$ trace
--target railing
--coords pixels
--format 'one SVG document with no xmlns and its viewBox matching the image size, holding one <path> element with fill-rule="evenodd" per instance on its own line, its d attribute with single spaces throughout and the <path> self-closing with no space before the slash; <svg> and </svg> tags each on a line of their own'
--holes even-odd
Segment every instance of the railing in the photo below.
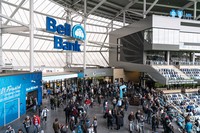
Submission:
<svg viewBox="0 0 200 133">
<path fill-rule="evenodd" d="M 192 63 L 194 62 L 182 61 L 170 61 L 169 65 L 200 65 L 200 62 L 196 62 Z M 150 60 L 146 60 L 146 65 L 166 65 L 169 64 L 165 61 L 160 61 Z"/>
<path fill-rule="evenodd" d="M 167 65 L 167 62 L 165 61 L 157 61 L 151 60 L 147 60 L 146 63 L 148 65 Z"/>
</svg>

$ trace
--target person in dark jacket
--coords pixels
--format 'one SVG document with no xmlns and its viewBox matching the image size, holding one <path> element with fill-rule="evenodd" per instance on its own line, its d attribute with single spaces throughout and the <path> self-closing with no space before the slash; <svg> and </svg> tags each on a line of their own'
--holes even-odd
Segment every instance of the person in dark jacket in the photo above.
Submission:
<svg viewBox="0 0 200 133">
<path fill-rule="evenodd" d="M 138 124 L 140 119 L 141 113 L 139 109 L 135 114 L 136 122 L 136 130 L 138 130 L 139 126 Z"/>
<path fill-rule="evenodd" d="M 117 112 L 116 123 L 117 127 L 116 130 L 119 130 L 121 125 L 120 126 L 121 123 L 120 118 L 121 120 L 120 115 L 120 114 L 121 113 Z"/>
<path fill-rule="evenodd" d="M 156 132 L 156 116 L 154 114 L 152 117 L 152 131 Z"/>
<path fill-rule="evenodd" d="M 23 120 L 24 127 L 26 131 L 26 133 L 30 133 L 30 127 L 32 123 L 30 117 L 28 116 L 27 115 L 24 121 Z"/>
<path fill-rule="evenodd" d="M 56 118 L 53 124 L 54 133 L 59 133 L 60 127 L 60 125 L 58 121 L 58 118 Z"/>
<path fill-rule="evenodd" d="M 135 117 L 133 112 L 131 112 L 128 117 L 129 123 L 129 129 L 130 133 L 132 133 L 134 130 L 134 121 Z"/>
<path fill-rule="evenodd" d="M 75 118 L 73 117 L 72 117 L 69 123 L 70 129 L 72 132 L 75 132 L 76 126 L 75 122 Z"/>
<path fill-rule="evenodd" d="M 66 123 L 68 123 L 70 119 L 70 109 L 68 104 L 64 110 L 65 111 Z"/>
<path fill-rule="evenodd" d="M 113 116 L 111 110 L 109 110 L 107 117 L 107 124 L 108 130 L 110 127 L 112 131 L 113 123 Z"/>
</svg>

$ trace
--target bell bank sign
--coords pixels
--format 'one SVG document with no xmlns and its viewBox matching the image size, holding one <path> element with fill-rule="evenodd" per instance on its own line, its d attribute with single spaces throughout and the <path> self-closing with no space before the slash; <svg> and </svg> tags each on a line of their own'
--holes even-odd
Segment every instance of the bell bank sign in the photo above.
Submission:
<svg viewBox="0 0 200 133">
<path fill-rule="evenodd" d="M 86 34 L 84 28 L 80 25 L 78 24 L 74 26 L 73 27 L 71 31 L 71 25 L 67 23 L 61 24 L 57 24 L 56 20 L 54 18 L 46 17 L 46 31 L 59 34 L 59 35 L 72 37 L 73 38 L 75 39 L 75 42 L 70 42 L 66 40 L 59 36 L 54 36 L 54 48 L 57 49 L 70 50 L 78 52 L 82 51 L 80 49 L 80 43 L 79 45 L 78 40 L 85 40 L 86 38 Z"/>
</svg>

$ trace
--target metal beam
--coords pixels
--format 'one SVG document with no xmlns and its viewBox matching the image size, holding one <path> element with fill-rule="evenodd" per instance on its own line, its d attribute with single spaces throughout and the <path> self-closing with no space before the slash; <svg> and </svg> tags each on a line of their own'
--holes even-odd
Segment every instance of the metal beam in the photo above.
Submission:
<svg viewBox="0 0 200 133">
<path fill-rule="evenodd" d="M 111 5 L 113 7 L 115 7 L 119 9 L 123 9 L 123 7 L 113 3 L 108 1 L 106 1 L 106 4 Z"/>
<path fill-rule="evenodd" d="M 123 26 L 125 26 L 126 20 L 126 12 L 124 10 L 123 15 Z"/>
<path fill-rule="evenodd" d="M 71 7 L 79 3 L 80 2 L 82 1 L 80 0 L 73 0 L 73 2 L 71 6 Z"/>
<path fill-rule="evenodd" d="M 167 8 L 171 8 L 178 9 L 181 7 L 169 5 L 157 4 L 155 6 Z M 193 11 L 193 9 L 191 8 L 187 8 L 184 10 L 188 10 Z M 137 4 L 143 4 L 143 2 L 139 1 L 138 0 Z M 149 5 L 153 4 L 148 2 L 145 4 Z M 200 9 L 196 10 L 199 11 L 200 11 Z"/>
<path fill-rule="evenodd" d="M 111 29 L 113 29 L 113 21 L 120 15 L 122 15 L 120 14 L 127 10 L 136 3 L 138 2 L 138 0 L 134 0 L 130 2 L 122 9 L 114 16 L 116 17 L 113 17 L 113 18 L 110 23 L 109 23 L 107 27 L 109 27 L 111 24 Z"/>
<path fill-rule="evenodd" d="M 104 10 L 104 9 L 112 12 L 118 12 L 119 10 L 112 8 L 102 5 L 101 4 L 101 9 Z M 95 6 L 96 6 L 96 3 L 92 2 L 93 1 L 88 1 L 88 4 Z M 87 6 L 87 8 L 88 8 L 88 7 Z"/>
<path fill-rule="evenodd" d="M 143 18 L 146 18 L 146 0 L 143 0 Z"/>
<path fill-rule="evenodd" d="M 9 20 L 21 25 L 28 27 L 30 26 L 28 25 L 23 23 L 17 20 L 11 18 L 5 15 L 1 14 L 0 13 L 0 17 L 2 17 Z"/>
<path fill-rule="evenodd" d="M 30 63 L 29 61 L 30 65 L 30 72 L 33 72 L 34 70 L 34 11 L 33 13 L 34 7 L 34 0 L 29 0 L 29 5 L 30 11 L 29 12 L 30 24 L 29 22 L 30 28 L 29 26 L 30 34 Z"/>
<path fill-rule="evenodd" d="M 136 12 L 140 13 L 140 11 L 142 15 L 143 10 L 139 9 L 130 9 L 126 11 L 129 12 Z M 160 12 L 156 11 L 151 11 L 148 13 L 152 13 L 155 14 L 153 13 L 164 15 L 169 15 L 169 13 Z"/>
<path fill-rule="evenodd" d="M 28 32 L 29 30 L 29 28 L 25 26 L 11 26 L 7 27 L 3 26 L 2 29 L 2 34 L 11 33 L 15 33 L 24 32 Z"/>
<path fill-rule="evenodd" d="M 68 7 L 64 6 L 63 5 L 56 2 L 52 0 L 49 0 L 52 2 L 60 6 L 61 7 L 62 7 L 66 10 L 68 10 L 74 12 L 76 14 L 81 15 L 79 16 L 84 17 L 84 15 L 76 11 L 71 8 L 66 8 Z"/>
<path fill-rule="evenodd" d="M 194 8 L 193 19 L 195 20 L 196 19 L 196 15 L 197 11 L 196 12 L 197 8 L 197 2 L 194 2 Z"/>
<path fill-rule="evenodd" d="M 53 15 L 42 13 L 43 12 L 34 11 L 34 13 L 46 16 L 48 16 L 58 19 L 65 20 L 65 18 L 58 17 Z M 1 1 L 4 3 L 10 5 L 14 7 L 16 7 L 18 6 L 12 3 L 10 3 L 6 1 Z M 26 11 L 30 11 L 29 10 L 28 8 L 20 7 L 20 9 L 22 9 Z M 97 21 L 98 20 L 88 17 L 88 19 L 95 20 Z M 94 24 L 88 23 L 86 24 L 88 25 L 92 25 Z M 81 23 L 78 21 L 74 21 L 72 22 Z M 119 26 L 121 25 L 114 24 L 114 25 Z M 104 22 L 105 23 L 110 24 L 108 22 Z M 102 27 L 101 26 L 102 25 L 96 25 L 98 26 Z M 101 21 L 99 22 L 103 22 L 104 21 L 99 20 Z M 106 26 L 102 26 L 103 27 L 104 27 Z M 80 15 L 79 13 L 78 15 Z"/>
<path fill-rule="evenodd" d="M 87 41 L 87 37 L 84 41 L 84 47 L 83 51 L 84 49 L 83 53 L 84 51 L 83 56 L 83 69 L 85 72 L 86 66 L 86 49 Z M 87 33 L 86 30 L 86 25 L 87 17 L 86 19 L 87 13 L 87 0 L 84 0 L 84 18 L 83 16 L 84 22 L 84 28 L 86 33 Z"/>
<path fill-rule="evenodd" d="M 199 14 L 196 18 L 196 20 L 200 19 L 200 15 Z"/>
<path fill-rule="evenodd" d="M 34 34 L 34 38 L 39 39 L 40 39 L 48 41 L 53 41 L 53 36 L 43 35 L 38 34 Z M 95 47 L 102 47 L 102 45 L 103 43 L 102 42 L 88 41 L 88 43 L 94 44 L 92 45 L 88 45 L 86 46 Z M 13 33 L 11 34 L 22 36 L 28 37 L 30 35 L 27 33 Z M 111 47 L 105 46 L 103 46 L 105 48 L 109 48 Z M 110 43 L 106 43 L 104 44 L 108 44 Z"/>
<path fill-rule="evenodd" d="M 103 0 L 95 6 L 88 14 L 87 12 L 87 16 L 89 16 L 91 14 L 104 3 L 108 0 Z"/>
<path fill-rule="evenodd" d="M 190 0 L 188 1 L 196 2 L 200 2 L 200 0 Z"/>
<path fill-rule="evenodd" d="M 134 18 L 131 16 L 130 15 L 127 11 L 128 18 L 129 17 L 132 21 L 133 23 L 135 20 L 139 20 L 139 18 L 136 19 L 134 16 Z"/>
<path fill-rule="evenodd" d="M 3 45 L 2 38 L 2 28 L 1 30 L 2 26 L 2 18 L 0 18 L 0 72 L 2 72 L 3 60 L 2 52 L 3 54 L 2 49 Z M 2 0 L 0 0 L 0 14 L 2 14 Z"/>
<path fill-rule="evenodd" d="M 190 2 L 188 3 L 179 9 L 180 10 L 185 10 L 187 8 L 191 7 L 194 3 L 195 2 Z"/>
<path fill-rule="evenodd" d="M 101 55 L 105 61 L 108 66 L 109 64 L 109 63 L 106 59 L 102 53 L 101 51 L 100 53 Z"/>
<path fill-rule="evenodd" d="M 66 53 L 66 50 L 36 50 L 33 52 L 42 53 Z M 29 50 L 24 50 L 20 49 L 22 50 L 16 49 L 3 49 L 3 52 L 29 52 Z M 89 50 L 86 52 L 99 52 L 101 51 L 96 50 L 92 51 L 93 50 Z M 101 52 L 109 52 L 106 50 L 102 51 Z M 78 52 L 73 52 L 76 53 L 80 53 Z M 82 51 L 81 51 L 79 52 L 84 52 Z"/>
<path fill-rule="evenodd" d="M 10 16 L 11 19 L 16 13 L 25 1 L 26 0 L 22 0 L 20 3 L 12 13 Z M 6 25 L 7 25 L 10 20 L 8 20 L 3 24 Z"/>
<path fill-rule="evenodd" d="M 145 13 L 145 15 L 147 15 L 151 9 L 155 6 L 158 1 L 159 0 L 155 0 Z"/>
<path fill-rule="evenodd" d="M 113 20 L 119 16 L 119 15 L 128 9 L 136 3 L 138 2 L 138 0 L 134 0 L 129 3 L 121 10 L 116 14 Z"/>
<path fill-rule="evenodd" d="M 143 14 L 135 11 L 133 11 L 130 9 L 128 10 L 126 10 L 126 11 L 139 16 L 142 17 L 143 17 Z"/>
</svg>

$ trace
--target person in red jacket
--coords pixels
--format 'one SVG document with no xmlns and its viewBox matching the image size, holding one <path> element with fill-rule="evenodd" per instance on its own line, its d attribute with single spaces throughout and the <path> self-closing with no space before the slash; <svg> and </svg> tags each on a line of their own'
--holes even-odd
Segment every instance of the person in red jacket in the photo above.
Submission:
<svg viewBox="0 0 200 133">
<path fill-rule="evenodd" d="M 34 133 L 38 133 L 39 132 L 40 124 L 40 117 L 36 115 L 33 115 L 33 121 L 34 129 Z"/>
<path fill-rule="evenodd" d="M 91 102 L 88 98 L 85 100 L 85 104 L 87 108 L 87 110 L 88 110 L 91 103 Z"/>
</svg>

